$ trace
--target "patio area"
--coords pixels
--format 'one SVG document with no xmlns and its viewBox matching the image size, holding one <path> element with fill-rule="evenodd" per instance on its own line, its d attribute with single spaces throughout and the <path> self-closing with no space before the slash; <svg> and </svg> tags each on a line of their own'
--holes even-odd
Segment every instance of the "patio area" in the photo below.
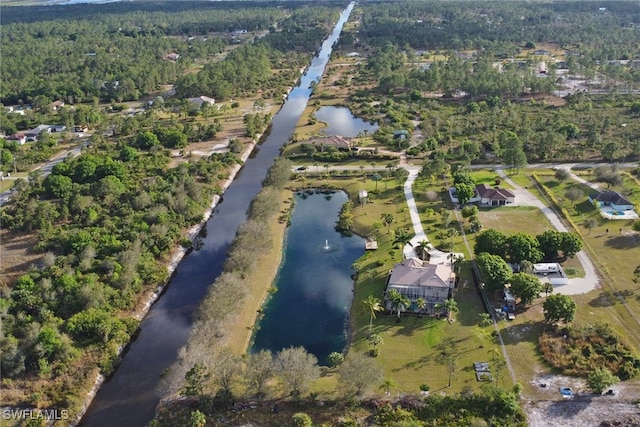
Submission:
<svg viewBox="0 0 640 427">
<path fill-rule="evenodd" d="M 605 218 L 615 220 L 634 220 L 639 218 L 639 215 L 633 210 L 628 210 L 622 211 L 614 209 L 608 206 L 601 206 L 600 211 L 601 215 Z"/>
</svg>

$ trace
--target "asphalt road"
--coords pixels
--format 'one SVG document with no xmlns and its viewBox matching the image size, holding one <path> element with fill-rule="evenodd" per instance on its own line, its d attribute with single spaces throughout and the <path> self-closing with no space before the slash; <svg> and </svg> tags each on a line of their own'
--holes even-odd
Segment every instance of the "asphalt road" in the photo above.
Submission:
<svg viewBox="0 0 640 427">
<path fill-rule="evenodd" d="M 89 140 L 90 134 L 83 134 L 80 139 L 81 143 L 71 149 L 62 151 L 45 163 L 33 169 L 42 171 L 43 175 L 46 176 L 50 174 L 55 165 L 65 160 L 69 156 L 75 157 L 79 156 L 83 148 L 87 146 Z M 7 191 L 0 193 L 0 206 L 1 206 L 8 202 L 11 194 L 11 190 L 7 190 Z M 14 178 L 9 178 L 5 177 L 4 179 L 16 179 Z"/>
</svg>

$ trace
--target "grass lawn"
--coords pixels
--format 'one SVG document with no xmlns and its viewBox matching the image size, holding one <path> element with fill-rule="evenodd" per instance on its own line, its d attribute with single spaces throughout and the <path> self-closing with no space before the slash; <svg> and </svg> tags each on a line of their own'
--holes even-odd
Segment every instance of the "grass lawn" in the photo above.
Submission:
<svg viewBox="0 0 640 427">
<path fill-rule="evenodd" d="M 481 208 L 478 217 L 484 229 L 494 229 L 508 235 L 518 232 L 525 232 L 534 236 L 548 230 L 553 228 L 546 217 L 538 208 L 525 206 L 520 207 L 502 206 L 504 207 L 486 208 Z"/>
<path fill-rule="evenodd" d="M 603 288 L 583 296 L 579 299 L 585 304 L 577 313 L 582 316 L 576 318 L 577 322 L 600 318 L 603 321 L 610 321 L 617 330 L 630 341 L 637 351 L 640 351 L 640 329 L 634 318 L 640 319 L 640 292 L 637 285 L 633 282 L 633 270 L 640 262 L 640 235 L 631 229 L 632 221 L 626 220 L 607 220 L 601 217 L 597 209 L 587 201 L 586 196 L 591 189 L 572 180 L 560 183 L 551 175 L 538 175 L 537 178 L 554 197 L 585 242 L 585 248 L 604 279 Z M 640 199 L 640 190 L 634 187 L 635 182 L 627 175 L 622 186 L 611 188 L 622 192 L 636 202 Z M 583 199 L 576 202 L 575 206 L 565 198 L 566 191 L 572 187 L 580 189 L 585 195 Z M 585 220 L 591 218 L 597 221 L 597 226 L 590 231 L 583 227 Z M 612 294 L 616 291 L 619 293 L 619 298 Z M 625 305 L 621 303 L 620 298 L 624 299 Z"/>
<path fill-rule="evenodd" d="M 518 382 L 522 385 L 524 394 L 529 398 L 546 397 L 542 395 L 538 396 L 540 389 L 531 382 L 538 374 L 549 373 L 550 369 L 545 363 L 537 349 L 538 345 L 538 337 L 544 328 L 542 309 L 542 298 L 526 309 L 518 311 L 516 319 L 512 321 L 501 320 L 497 323 Z"/>
<path fill-rule="evenodd" d="M 15 182 L 15 178 L 20 178 L 27 179 L 28 175 L 28 172 L 19 172 L 15 173 L 11 172 L 11 178 L 6 178 L 6 177 L 1 181 L 0 182 L 0 192 L 3 192 L 8 190 L 12 188 Z"/>
<path fill-rule="evenodd" d="M 445 319 L 438 319 L 431 317 L 403 316 L 398 323 L 396 315 L 378 315 L 373 322 L 372 332 L 383 337 L 383 344 L 379 346 L 380 352 L 376 359 L 384 369 L 386 378 L 391 378 L 396 384 L 395 391 L 417 393 L 421 384 L 428 384 L 433 392 L 443 391 L 448 394 L 459 392 L 466 388 L 476 389 L 481 384 L 476 380 L 473 366 L 473 362 L 490 362 L 493 353 L 492 348 L 497 345 L 485 340 L 481 349 L 481 342 L 475 331 L 478 314 L 484 310 L 473 286 L 469 285 L 459 290 L 455 298 L 461 311 L 454 316 L 455 320 L 451 324 Z M 384 276 L 379 275 L 372 278 L 358 281 L 354 302 L 353 315 L 357 329 L 355 333 L 353 348 L 357 351 L 367 351 L 370 347 L 368 341 L 369 314 L 356 304 L 370 294 L 379 295 L 384 287 Z M 456 371 L 451 379 L 452 387 L 448 388 L 448 370 L 439 360 L 444 346 L 449 340 L 452 345 L 451 353 L 455 355 Z M 511 382 L 506 370 L 499 373 L 501 385 L 509 386 Z"/>
<path fill-rule="evenodd" d="M 496 180 L 500 180 L 499 187 L 508 189 L 512 188 L 508 183 L 503 180 L 495 171 L 487 169 L 481 169 L 479 170 L 472 170 L 470 173 L 476 184 L 487 184 L 491 186 L 496 185 Z"/>
</svg>

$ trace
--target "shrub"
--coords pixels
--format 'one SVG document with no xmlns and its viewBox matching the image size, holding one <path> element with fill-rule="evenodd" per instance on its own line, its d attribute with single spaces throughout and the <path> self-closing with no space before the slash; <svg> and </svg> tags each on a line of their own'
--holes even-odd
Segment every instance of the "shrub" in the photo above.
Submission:
<svg viewBox="0 0 640 427">
<path fill-rule="evenodd" d="M 294 414 L 292 418 L 293 424 L 297 427 L 312 427 L 313 424 L 311 419 L 309 415 L 305 413 L 300 412 L 295 414 Z"/>
</svg>

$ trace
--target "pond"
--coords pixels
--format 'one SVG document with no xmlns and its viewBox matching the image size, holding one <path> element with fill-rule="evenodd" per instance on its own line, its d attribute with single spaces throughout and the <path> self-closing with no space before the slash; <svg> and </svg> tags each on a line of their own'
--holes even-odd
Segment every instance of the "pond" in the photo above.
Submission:
<svg viewBox="0 0 640 427">
<path fill-rule="evenodd" d="M 264 306 L 263 317 L 259 320 L 253 339 L 252 352 L 267 349 L 275 353 L 284 348 L 302 346 L 317 357 L 320 364 L 326 364 L 327 356 L 332 352 L 342 352 L 348 344 L 349 326 L 349 316 L 353 295 L 352 265 L 364 252 L 364 239 L 357 236 L 343 236 L 334 230 L 341 206 L 348 200 L 344 192 L 317 192 L 297 193 L 291 223 L 286 234 L 283 260 L 274 284 L 277 290 Z"/>
<path fill-rule="evenodd" d="M 349 108 L 332 106 L 323 106 L 314 114 L 317 120 L 327 123 L 327 127 L 323 130 L 326 135 L 331 136 L 336 135 L 346 137 L 356 137 L 361 132 L 366 132 L 370 134 L 376 131 L 379 127 L 375 122 L 368 122 L 354 116 Z"/>
</svg>

